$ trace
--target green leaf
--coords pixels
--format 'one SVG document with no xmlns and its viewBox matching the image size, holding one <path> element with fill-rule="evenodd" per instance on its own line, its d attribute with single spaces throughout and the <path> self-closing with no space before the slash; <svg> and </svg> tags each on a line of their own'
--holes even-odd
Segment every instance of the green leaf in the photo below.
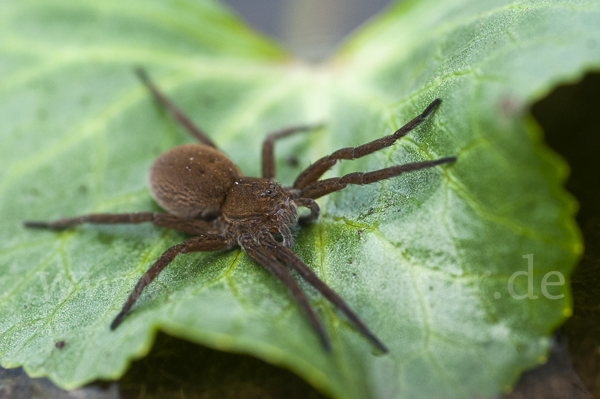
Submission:
<svg viewBox="0 0 600 399">
<path fill-rule="evenodd" d="M 47 376 L 62 387 L 73 388 L 98 378 L 119 379 L 131 361 L 148 353 L 157 329 L 217 349 L 246 353 L 295 371 L 318 389 L 338 398 L 488 396 L 510 386 L 523 369 L 544 361 L 551 331 L 572 313 L 568 284 L 541 287 L 547 272 L 560 273 L 566 280 L 583 247 L 573 219 L 576 203 L 562 188 L 568 167 L 542 143 L 540 130 L 527 113 L 527 106 L 560 82 L 575 80 L 591 67 L 600 67 L 600 7 L 596 1 L 405 1 L 395 5 L 355 37 L 331 61 L 319 66 L 305 65 L 247 29 L 214 1 L 10 0 L 0 4 L 0 118 L 2 125 L 0 184 L 0 364 L 5 367 L 24 366 L 29 375 Z M 361 144 L 390 133 L 423 110 L 437 96 L 444 102 L 426 122 L 395 146 L 359 160 L 339 163 L 327 176 L 370 170 L 412 161 L 458 155 L 457 163 L 410 174 L 371 186 L 353 187 L 320 200 L 322 218 L 312 226 L 297 230 L 296 253 L 341 295 L 391 349 L 382 357 L 332 306 L 305 285 L 334 345 L 333 354 L 324 353 L 315 335 L 283 286 L 238 249 L 178 257 L 148 288 L 124 323 L 112 333 L 108 328 L 138 278 L 166 248 L 184 240 L 184 235 L 151 226 L 84 226 L 64 232 L 25 230 L 19 222 L 98 212 L 159 211 L 145 186 L 147 169 L 159 153 L 192 139 L 155 103 L 131 72 L 142 64 L 157 82 L 249 176 L 260 174 L 260 141 L 267 132 L 297 124 L 326 122 L 326 128 L 277 143 L 278 180 L 287 185 L 311 161 L 341 147 Z M 532 293 L 537 299 L 516 299 L 508 293 L 512 275 L 515 294 L 522 295 L 529 289 L 527 276 L 528 259 L 533 259 Z M 298 167 L 287 166 L 283 160 L 292 153 L 300 159 Z"/>
</svg>

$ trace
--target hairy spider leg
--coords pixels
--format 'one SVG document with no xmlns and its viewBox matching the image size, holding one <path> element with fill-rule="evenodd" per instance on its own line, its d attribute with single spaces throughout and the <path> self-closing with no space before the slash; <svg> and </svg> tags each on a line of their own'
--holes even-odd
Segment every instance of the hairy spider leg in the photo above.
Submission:
<svg viewBox="0 0 600 399">
<path fill-rule="evenodd" d="M 377 348 L 386 353 L 388 352 L 388 348 L 376 337 L 359 317 L 344 301 L 341 297 L 321 280 L 318 277 L 294 252 L 278 243 L 269 233 L 261 234 L 259 238 L 259 242 L 269 248 L 273 255 L 282 262 L 286 264 L 300 274 L 302 278 L 310 284 L 343 313 L 345 314 L 358 330 L 361 333 L 369 339 Z"/>
<path fill-rule="evenodd" d="M 358 172 L 352 173 L 339 177 L 316 181 L 304 189 L 300 193 L 300 199 L 309 198 L 316 199 L 334 192 L 344 189 L 348 184 L 359 185 L 369 184 L 394 177 L 406 172 L 414 171 L 432 167 L 439 165 L 456 161 L 456 157 L 447 157 L 431 161 L 425 161 L 395 166 L 371 172 Z"/>
<path fill-rule="evenodd" d="M 283 242 L 283 245 L 289 248 L 293 248 L 294 242 L 293 236 L 288 226 L 284 224 L 280 224 L 278 227 L 279 233 L 281 234 Z"/>
<path fill-rule="evenodd" d="M 299 175 L 296 179 L 293 186 L 294 189 L 303 189 L 316 181 L 326 172 L 339 160 L 350 160 L 357 159 L 392 145 L 399 139 L 404 136 L 424 121 L 429 114 L 440 104 L 442 99 L 438 98 L 431 102 L 421 114 L 403 126 L 391 135 L 386 136 L 356 147 L 343 148 L 332 153 L 318 160 L 303 171 Z"/>
<path fill-rule="evenodd" d="M 274 142 L 278 139 L 289 136 L 296 133 L 309 131 L 321 127 L 321 125 L 304 125 L 300 126 L 297 126 L 270 133 L 263 141 L 262 154 L 262 178 L 273 179 L 276 177 L 276 171 L 274 153 Z"/>
<path fill-rule="evenodd" d="M 141 277 L 125 303 L 121 311 L 115 318 L 111 324 L 110 329 L 113 330 L 118 326 L 139 297 L 145 287 L 151 283 L 166 266 L 180 253 L 203 252 L 213 251 L 230 248 L 232 244 L 226 237 L 219 235 L 209 234 L 196 237 L 186 240 L 181 243 L 171 247 L 164 252 L 157 260 Z"/>
<path fill-rule="evenodd" d="M 240 244 L 244 249 L 248 256 L 260 264 L 268 271 L 280 280 L 286 286 L 301 309 L 317 334 L 322 345 L 326 351 L 331 352 L 331 345 L 321 323 L 312 309 L 306 296 L 291 274 L 277 259 L 269 250 L 256 242 L 252 235 L 248 234 L 240 239 Z M 266 232 L 269 236 L 271 234 Z"/>
<path fill-rule="evenodd" d="M 138 76 L 151 92 L 157 101 L 159 101 L 170 113 L 174 119 L 178 122 L 193 136 L 201 143 L 214 148 L 217 148 L 215 144 L 211 141 L 207 135 L 197 127 L 193 123 L 185 114 L 154 85 L 146 72 L 143 68 L 136 68 L 135 71 Z"/>
<path fill-rule="evenodd" d="M 135 213 L 113 214 L 92 214 L 69 218 L 64 218 L 49 222 L 35 221 L 29 221 L 23 222 L 25 227 L 34 228 L 43 228 L 57 230 L 68 228 L 84 223 L 103 224 L 135 224 L 149 222 L 157 226 L 169 228 L 174 230 L 193 235 L 200 235 L 208 232 L 211 226 L 210 222 L 203 220 L 184 219 L 170 214 L 157 212 L 139 212 Z"/>
<path fill-rule="evenodd" d="M 311 213 L 308 215 L 301 216 L 299 219 L 299 223 L 305 224 L 310 223 L 318 219 L 320 213 L 320 209 L 316 201 L 311 198 L 299 198 L 294 200 L 296 205 L 305 207 L 309 209 Z"/>
</svg>

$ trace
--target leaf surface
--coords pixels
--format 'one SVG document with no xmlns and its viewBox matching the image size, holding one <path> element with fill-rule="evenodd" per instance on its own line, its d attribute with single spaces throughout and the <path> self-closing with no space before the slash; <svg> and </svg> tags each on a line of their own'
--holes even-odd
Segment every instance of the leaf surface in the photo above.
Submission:
<svg viewBox="0 0 600 399">
<path fill-rule="evenodd" d="M 2 134 L 0 184 L 0 362 L 4 368 L 23 365 L 30 375 L 48 376 L 62 387 L 73 388 L 98 378 L 119 379 L 131 361 L 148 353 L 157 329 L 221 350 L 248 353 L 295 371 L 317 388 L 338 398 L 391 397 L 464 397 L 493 394 L 511 385 L 522 369 L 544 361 L 551 331 L 572 312 L 567 278 L 583 247 L 573 219 L 575 202 L 562 188 L 568 167 L 542 143 L 540 130 L 527 115 L 527 106 L 559 82 L 576 79 L 587 69 L 600 66 L 600 8 L 597 1 L 405 1 L 397 4 L 351 39 L 330 61 L 318 66 L 305 65 L 242 26 L 226 9 L 213 1 L 43 1 L 5 1 L 0 7 L 0 115 Z M 395 145 L 363 159 L 337 164 L 327 177 L 457 154 L 457 163 L 414 173 L 369 186 L 353 187 L 319 200 L 323 214 L 317 224 L 296 230 L 298 255 L 357 312 L 391 350 L 383 357 L 327 302 L 304 284 L 332 340 L 334 351 L 327 355 L 284 287 L 238 249 L 178 257 L 145 292 L 123 324 L 114 333 L 107 329 L 139 277 L 165 249 L 185 239 L 184 235 L 151 226 L 85 226 L 61 232 L 25 230 L 19 222 L 102 212 L 160 211 L 146 188 L 146 173 L 154 158 L 165 150 L 192 140 L 150 97 L 131 71 L 143 65 L 158 85 L 250 176 L 259 176 L 261 140 L 267 132 L 294 125 L 325 122 L 326 128 L 277 142 L 278 181 L 289 185 L 304 166 L 335 149 L 361 144 L 390 133 L 421 112 L 437 96 L 444 101 L 426 122 Z M 528 292 L 527 270 L 532 259 L 531 298 L 515 299 Z M 286 165 L 285 158 L 293 154 L 299 158 L 298 166 Z M 567 283 L 542 287 L 542 282 L 558 282 L 558 272 Z"/>
</svg>

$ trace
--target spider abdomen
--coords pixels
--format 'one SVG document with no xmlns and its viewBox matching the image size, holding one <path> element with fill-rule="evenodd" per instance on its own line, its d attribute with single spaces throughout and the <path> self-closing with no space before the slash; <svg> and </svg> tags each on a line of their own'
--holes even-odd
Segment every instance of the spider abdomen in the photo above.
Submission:
<svg viewBox="0 0 600 399">
<path fill-rule="evenodd" d="M 184 218 L 196 218 L 211 219 L 218 216 L 222 205 L 229 189 L 242 174 L 238 167 L 221 152 L 214 148 L 200 144 L 184 144 L 169 150 L 159 156 L 151 166 L 149 174 L 149 186 L 152 195 L 159 205 L 172 214 Z"/>
</svg>

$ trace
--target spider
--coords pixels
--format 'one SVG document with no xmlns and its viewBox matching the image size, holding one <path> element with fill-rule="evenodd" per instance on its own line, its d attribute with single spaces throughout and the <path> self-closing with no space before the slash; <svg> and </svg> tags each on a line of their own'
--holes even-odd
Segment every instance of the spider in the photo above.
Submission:
<svg viewBox="0 0 600 399">
<path fill-rule="evenodd" d="M 117 328 L 143 291 L 178 254 L 229 249 L 237 244 L 254 260 L 280 280 L 288 289 L 308 320 L 326 351 L 331 351 L 331 345 L 322 325 L 311 307 L 305 294 L 284 264 L 294 270 L 343 313 L 361 333 L 383 352 L 388 352 L 387 348 L 351 309 L 336 292 L 329 288 L 291 249 L 295 242 L 288 226 L 297 222 L 310 223 L 319 218 L 319 206 L 315 200 L 349 186 L 375 183 L 398 175 L 455 161 L 456 156 L 395 166 L 367 173 L 357 172 L 334 178 L 319 180 L 338 160 L 353 160 L 390 146 L 425 120 L 442 101 L 438 98 L 430 103 L 422 113 L 392 134 L 353 148 L 343 148 L 321 158 L 300 173 L 291 187 L 281 187 L 275 180 L 274 142 L 280 138 L 311 129 L 316 126 L 297 126 L 269 134 L 263 142 L 262 153 L 262 178 L 245 177 L 237 166 L 222 153 L 208 137 L 155 86 L 143 69 L 137 69 L 136 73 L 155 98 L 201 144 L 186 144 L 175 147 L 160 155 L 151 166 L 148 179 L 151 195 L 166 212 L 143 212 L 119 214 L 91 214 L 48 222 L 32 221 L 24 222 L 25 227 L 55 229 L 63 229 L 84 223 L 111 224 L 131 224 L 148 222 L 194 236 L 166 250 L 141 277 L 111 325 L 110 330 Z M 307 207 L 311 212 L 304 216 L 298 216 L 297 207 Z"/>
</svg>

